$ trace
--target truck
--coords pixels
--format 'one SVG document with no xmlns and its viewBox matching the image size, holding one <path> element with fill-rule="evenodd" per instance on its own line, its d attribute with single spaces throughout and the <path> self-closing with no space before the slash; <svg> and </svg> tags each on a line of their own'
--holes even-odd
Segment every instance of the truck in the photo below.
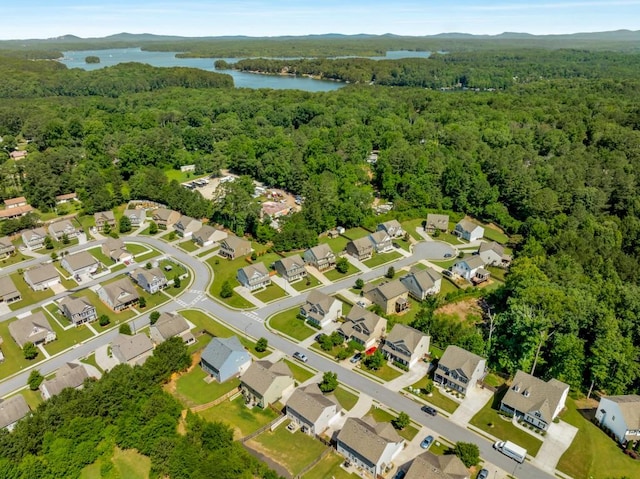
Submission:
<svg viewBox="0 0 640 479">
<path fill-rule="evenodd" d="M 513 459 L 522 464 L 526 460 L 527 450 L 509 441 L 498 441 L 494 444 L 494 448 L 501 452 L 503 454 Z"/>
</svg>

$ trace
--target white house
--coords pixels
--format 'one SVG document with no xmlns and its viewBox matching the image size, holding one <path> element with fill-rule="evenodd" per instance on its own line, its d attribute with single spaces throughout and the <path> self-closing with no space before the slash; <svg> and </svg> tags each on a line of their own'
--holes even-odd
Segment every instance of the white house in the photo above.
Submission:
<svg viewBox="0 0 640 479">
<path fill-rule="evenodd" d="M 302 432 L 312 435 L 319 435 L 340 417 L 341 407 L 333 395 L 324 395 L 316 382 L 305 387 L 301 387 L 295 390 L 286 403 L 286 416 L 299 426 Z"/>
<path fill-rule="evenodd" d="M 82 251 L 75 254 L 65 256 L 61 261 L 61 266 L 72 275 L 82 275 L 95 273 L 99 267 L 99 261 L 87 251 Z"/>
<path fill-rule="evenodd" d="M 482 258 L 478 255 L 459 260 L 452 266 L 451 271 L 457 274 L 468 281 L 481 280 L 485 280 L 489 277 L 490 273 L 484 269 L 485 264 Z"/>
<path fill-rule="evenodd" d="M 494 266 L 504 268 L 508 268 L 512 259 L 510 255 L 505 254 L 503 246 L 493 240 L 492 242 L 482 242 L 479 247 L 478 254 L 483 260 L 486 265 Z"/>
<path fill-rule="evenodd" d="M 614 433 L 618 441 L 623 444 L 628 441 L 636 441 L 640 440 L 640 395 L 634 394 L 633 395 L 603 396 L 600 400 L 595 417 L 601 426 L 607 428 Z"/>
<path fill-rule="evenodd" d="M 148 293 L 153 294 L 165 288 L 167 284 L 167 280 L 163 272 L 158 268 L 153 268 L 149 269 L 143 268 L 137 268 L 131 272 L 131 278 L 143 289 Z"/>
<path fill-rule="evenodd" d="M 397 238 L 402 237 L 406 234 L 401 225 L 398 221 L 394 219 L 377 225 L 377 231 L 383 231 L 387 233 L 391 238 Z"/>
<path fill-rule="evenodd" d="M 425 270 L 413 270 L 408 274 L 400 278 L 400 282 L 405 286 L 409 293 L 409 295 L 419 301 L 425 300 L 427 296 L 438 294 L 440 292 L 442 280 L 442 274 L 432 268 L 428 268 Z"/>
<path fill-rule="evenodd" d="M 454 231 L 455 235 L 470 242 L 477 240 L 482 238 L 484 234 L 484 228 L 476 224 L 471 221 L 466 219 L 462 219 L 456 225 Z"/>
<path fill-rule="evenodd" d="M 321 328 L 324 327 L 332 321 L 337 321 L 342 312 L 342 302 L 333 297 L 319 291 L 313 290 L 308 295 L 304 304 L 300 308 L 300 315 L 310 322 Z"/>
<path fill-rule="evenodd" d="M 26 283 L 35 291 L 45 290 L 61 283 L 59 274 L 55 267 L 51 264 L 47 263 L 28 270 L 24 272 L 24 278 Z"/>
</svg>

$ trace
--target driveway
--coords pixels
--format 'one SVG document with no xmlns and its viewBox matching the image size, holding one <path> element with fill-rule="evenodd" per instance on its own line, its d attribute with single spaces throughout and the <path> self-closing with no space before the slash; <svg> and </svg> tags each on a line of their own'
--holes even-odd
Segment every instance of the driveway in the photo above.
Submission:
<svg viewBox="0 0 640 479">
<path fill-rule="evenodd" d="M 429 370 L 430 364 L 423 361 L 419 361 L 411 368 L 410 372 L 406 372 L 399 377 L 387 383 L 386 382 L 386 387 L 394 391 L 399 391 L 414 384 L 421 379 L 426 376 Z"/>
<path fill-rule="evenodd" d="M 119 364 L 119 361 L 113 356 L 109 357 L 108 352 L 111 344 L 107 344 L 96 349 L 95 352 L 95 356 L 96 362 L 100 368 L 104 370 L 105 372 L 110 370 Z"/>
<path fill-rule="evenodd" d="M 449 419 L 464 427 L 466 427 L 468 423 L 492 398 L 493 394 L 490 390 L 476 387 L 468 390 L 468 391 L 463 401 Z"/>
<path fill-rule="evenodd" d="M 453 246 L 448 243 L 434 240 L 435 241 L 421 242 L 415 245 L 414 250 L 419 249 L 421 258 L 429 260 L 444 260 L 450 258 L 455 258 L 457 255 L 457 251 Z M 452 255 L 446 258 L 445 255 Z"/>
<path fill-rule="evenodd" d="M 577 432 L 577 428 L 561 420 L 559 423 L 551 423 L 548 430 L 541 447 L 538 453 L 532 462 L 539 467 L 551 473 L 555 471 L 557 464 L 561 457 L 571 444 Z"/>
<path fill-rule="evenodd" d="M 63 293 L 67 290 L 64 285 L 63 286 L 60 282 L 59 284 L 55 284 L 50 286 L 50 288 L 55 294 L 59 294 Z"/>
</svg>

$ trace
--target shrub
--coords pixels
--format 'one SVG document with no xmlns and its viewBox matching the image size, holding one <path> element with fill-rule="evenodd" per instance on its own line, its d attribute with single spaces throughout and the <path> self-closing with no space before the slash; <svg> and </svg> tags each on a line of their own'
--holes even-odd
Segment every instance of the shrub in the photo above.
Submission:
<svg viewBox="0 0 640 479">
<path fill-rule="evenodd" d="M 337 260 L 336 265 L 336 269 L 339 273 L 346 274 L 349 269 L 349 263 L 347 259 L 342 257 Z"/>
<path fill-rule="evenodd" d="M 150 315 L 150 324 L 153 325 L 156 323 L 160 316 L 160 313 L 157 311 L 153 311 Z"/>
<path fill-rule="evenodd" d="M 151 221 L 149 225 L 149 234 L 153 235 L 157 234 L 158 230 L 158 224 L 153 221 Z"/>
<path fill-rule="evenodd" d="M 256 343 L 255 348 L 256 352 L 263 352 L 267 350 L 268 346 L 268 341 L 266 338 L 262 337 L 261 338 L 260 337 Z"/>
<path fill-rule="evenodd" d="M 397 361 L 394 361 L 393 364 L 395 366 L 398 368 L 408 372 L 409 371 L 409 367 L 406 365 Z"/>
<path fill-rule="evenodd" d="M 390 279 L 392 279 L 395 275 L 395 268 L 392 266 L 390 266 L 385 274 L 386 277 Z"/>
<path fill-rule="evenodd" d="M 463 462 L 466 467 L 470 467 L 474 466 L 478 463 L 480 459 L 479 454 L 479 449 L 477 445 L 472 443 L 461 442 L 457 442 L 454 447 L 453 451 L 456 456 Z"/>
<path fill-rule="evenodd" d="M 400 412 L 400 414 L 395 418 L 391 421 L 392 424 L 395 429 L 402 430 L 407 427 L 410 423 L 410 418 L 408 414 L 404 412 Z"/>
<path fill-rule="evenodd" d="M 360 278 L 358 278 L 355 282 L 355 288 L 358 289 L 362 289 L 364 286 L 364 281 Z"/>
<path fill-rule="evenodd" d="M 332 392 L 337 388 L 338 384 L 337 374 L 332 372 L 325 372 L 322 380 L 319 385 L 320 390 L 325 393 Z"/>
<path fill-rule="evenodd" d="M 44 378 L 39 371 L 34 369 L 35 370 L 32 370 L 28 378 L 27 384 L 28 384 L 30 390 L 34 391 L 38 389 L 42 382 L 43 382 Z"/>
<path fill-rule="evenodd" d="M 28 342 L 24 344 L 23 348 L 23 352 L 25 359 L 30 360 L 34 359 L 37 357 L 38 353 L 38 349 L 32 342 Z"/>
<path fill-rule="evenodd" d="M 119 332 L 120 334 L 129 335 L 129 336 L 132 335 L 132 331 L 130 325 L 127 323 L 123 323 L 125 324 L 121 324 L 119 328 Z"/>
<path fill-rule="evenodd" d="M 99 325 L 103 327 L 108 325 L 110 323 L 110 319 L 108 316 L 103 314 L 99 318 Z"/>
<path fill-rule="evenodd" d="M 138 303 L 139 307 L 143 309 L 146 307 L 146 300 L 145 298 L 141 296 Z"/>
<path fill-rule="evenodd" d="M 233 294 L 233 289 L 229 281 L 227 279 L 222 285 L 220 295 L 223 298 L 230 298 Z"/>
</svg>

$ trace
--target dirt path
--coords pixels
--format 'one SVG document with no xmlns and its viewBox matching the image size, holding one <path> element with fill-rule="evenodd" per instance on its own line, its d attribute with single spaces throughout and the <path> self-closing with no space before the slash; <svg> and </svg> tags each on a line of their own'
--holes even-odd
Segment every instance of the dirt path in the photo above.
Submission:
<svg viewBox="0 0 640 479">
<path fill-rule="evenodd" d="M 439 313 L 449 315 L 455 315 L 462 321 L 466 320 L 468 316 L 472 314 L 478 316 L 482 317 L 482 310 L 478 304 L 478 298 L 467 298 L 469 299 L 447 304 L 435 310 L 435 313 Z"/>
<path fill-rule="evenodd" d="M 258 444 L 254 441 L 248 441 L 252 444 L 246 443 L 242 444 L 248 452 L 258 459 L 264 462 L 279 475 L 288 479 L 293 477 L 292 476 L 291 472 L 285 467 L 271 458 L 272 452 L 267 450 L 263 448 Z"/>
</svg>

